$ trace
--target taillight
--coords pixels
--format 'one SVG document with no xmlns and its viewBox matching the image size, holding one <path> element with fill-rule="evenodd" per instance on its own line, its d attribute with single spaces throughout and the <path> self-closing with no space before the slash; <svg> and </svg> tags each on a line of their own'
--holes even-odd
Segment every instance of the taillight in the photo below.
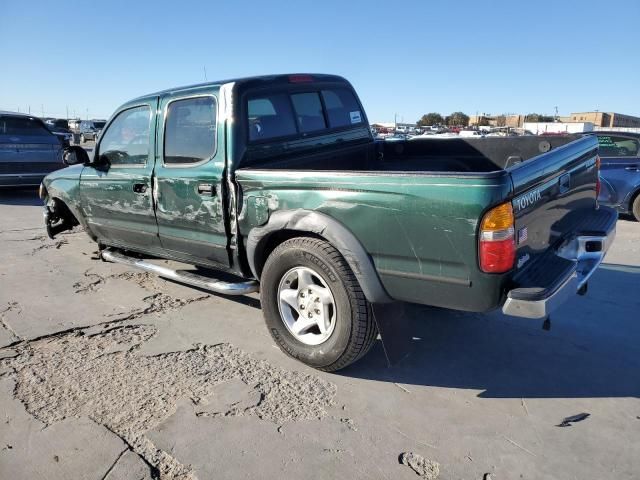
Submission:
<svg viewBox="0 0 640 480">
<path fill-rule="evenodd" d="M 596 173 L 597 177 L 596 182 L 596 209 L 598 206 L 598 198 L 600 194 L 601 188 L 600 170 L 601 166 L 601 160 L 599 156 L 596 156 Z"/>
<path fill-rule="evenodd" d="M 514 217 L 512 207 L 510 203 L 504 203 L 492 209 L 484 215 L 481 223 L 479 235 L 479 253 L 480 267 L 483 272 L 490 273 L 503 273 L 512 269 L 515 259 Z"/>
</svg>

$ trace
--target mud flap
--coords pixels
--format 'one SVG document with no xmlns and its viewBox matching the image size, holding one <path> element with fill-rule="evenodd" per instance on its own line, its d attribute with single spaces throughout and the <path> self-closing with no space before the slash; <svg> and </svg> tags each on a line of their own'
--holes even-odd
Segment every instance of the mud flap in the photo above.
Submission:
<svg viewBox="0 0 640 480">
<path fill-rule="evenodd" d="M 382 342 L 384 351 L 389 367 L 395 365 L 410 353 L 412 338 L 410 331 L 409 322 L 405 314 L 404 302 L 394 302 L 392 303 L 376 303 L 372 304 L 372 309 L 374 317 Z"/>
</svg>

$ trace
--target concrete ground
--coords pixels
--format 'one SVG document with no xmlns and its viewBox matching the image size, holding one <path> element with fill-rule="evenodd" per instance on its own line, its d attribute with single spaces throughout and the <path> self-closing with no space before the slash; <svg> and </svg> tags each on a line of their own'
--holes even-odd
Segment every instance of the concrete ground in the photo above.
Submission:
<svg viewBox="0 0 640 480">
<path fill-rule="evenodd" d="M 415 335 L 410 355 L 393 368 L 387 368 L 379 341 L 364 359 L 336 375 L 317 372 L 284 356 L 274 345 L 263 324 L 257 296 L 232 299 L 212 295 L 97 260 L 96 247 L 82 231 L 61 235 L 54 242 L 45 237 L 39 201 L 34 191 L 0 192 L 0 410 L 0 479 L 169 479 L 302 478 L 413 479 L 417 474 L 398 460 L 402 453 L 413 452 L 439 464 L 425 469 L 424 478 L 465 479 L 631 479 L 640 477 L 640 223 L 619 220 L 618 235 L 605 263 L 592 279 L 587 297 L 574 297 L 554 315 L 551 331 L 543 331 L 541 322 L 508 318 L 498 313 L 479 315 L 412 306 L 407 311 Z M 585 412 L 590 416 L 565 427 L 559 426 L 565 418 Z"/>
</svg>

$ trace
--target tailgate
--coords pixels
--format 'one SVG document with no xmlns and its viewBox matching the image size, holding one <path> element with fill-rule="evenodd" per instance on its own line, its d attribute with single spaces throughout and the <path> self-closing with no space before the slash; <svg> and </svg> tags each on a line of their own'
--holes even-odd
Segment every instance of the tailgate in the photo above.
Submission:
<svg viewBox="0 0 640 480">
<path fill-rule="evenodd" d="M 515 218 L 516 260 L 516 269 L 521 270 L 553 247 L 557 247 L 569 237 L 574 236 L 581 230 L 581 223 L 590 221 L 596 211 L 596 186 L 598 175 L 598 169 L 596 163 L 598 144 L 595 136 L 586 136 L 560 147 L 555 148 L 532 159 L 509 168 L 513 183 L 514 195 L 512 205 Z"/>
</svg>

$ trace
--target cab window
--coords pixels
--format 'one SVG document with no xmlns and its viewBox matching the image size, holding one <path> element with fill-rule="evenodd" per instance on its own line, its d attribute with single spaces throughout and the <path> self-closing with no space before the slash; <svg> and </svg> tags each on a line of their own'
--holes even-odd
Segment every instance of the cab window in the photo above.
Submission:
<svg viewBox="0 0 640 480">
<path fill-rule="evenodd" d="M 210 96 L 178 100 L 171 102 L 167 109 L 164 140 L 164 164 L 182 164 L 197 163 L 209 159 L 214 155 L 216 146 L 216 110 L 215 99 Z"/>
<path fill-rule="evenodd" d="M 150 120 L 151 114 L 149 106 L 145 105 L 126 110 L 120 113 L 112 122 L 104 133 L 99 146 L 100 152 L 100 157 L 105 159 L 112 165 L 118 165 L 145 164 L 149 155 Z"/>
<path fill-rule="evenodd" d="M 631 138 L 625 137 L 605 135 L 598 135 L 599 149 L 599 154 L 604 157 L 619 157 L 638 156 L 639 146 L 639 141 Z"/>
<path fill-rule="evenodd" d="M 249 141 L 256 141 L 292 135 L 297 133 L 295 121 L 289 97 L 285 94 L 271 94 L 267 95 L 249 98 L 247 105 L 248 115 Z"/>
<path fill-rule="evenodd" d="M 322 95 L 325 105 L 329 124 L 331 128 L 345 127 L 357 124 L 361 124 L 363 120 L 360 107 L 352 91 L 345 88 L 335 88 L 333 89 L 322 90 Z"/>
<path fill-rule="evenodd" d="M 295 110 L 298 127 L 300 132 L 305 133 L 326 129 L 322 106 L 318 92 L 306 93 L 292 94 L 291 99 Z"/>
</svg>

